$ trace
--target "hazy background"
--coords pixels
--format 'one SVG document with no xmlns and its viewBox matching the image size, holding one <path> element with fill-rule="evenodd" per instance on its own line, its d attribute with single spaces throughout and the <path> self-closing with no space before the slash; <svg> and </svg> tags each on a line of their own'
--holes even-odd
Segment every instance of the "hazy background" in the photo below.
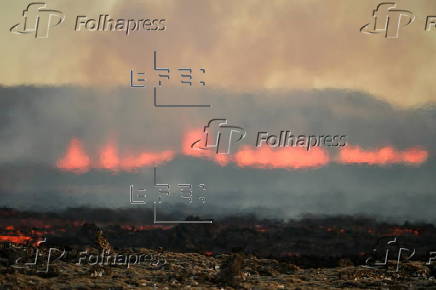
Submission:
<svg viewBox="0 0 436 290">
<path fill-rule="evenodd" d="M 324 1 L 164 1 L 47 1 L 48 8 L 62 11 L 66 17 L 64 23 L 50 29 L 49 39 L 36 39 L 29 35 L 17 35 L 9 32 L 10 27 L 23 21 L 21 13 L 29 3 L 22 1 L 1 1 L 0 36 L 2 40 L 0 64 L 0 205 L 22 208 L 52 209 L 76 206 L 128 207 L 129 184 L 152 185 L 152 165 L 133 171 L 111 171 L 94 168 L 82 173 L 66 172 L 56 168 L 56 163 L 64 154 L 72 138 L 78 138 L 91 159 L 109 142 L 116 143 L 120 152 L 159 151 L 169 150 L 175 153 L 172 161 L 157 166 L 165 183 L 205 183 L 208 187 L 210 213 L 247 211 L 266 212 L 281 217 L 293 217 L 303 213 L 354 214 L 360 213 L 402 219 L 434 220 L 435 184 L 434 145 L 436 141 L 436 97 L 433 76 L 435 64 L 436 31 L 425 32 L 425 17 L 436 14 L 436 3 L 432 1 L 397 1 L 398 8 L 413 11 L 416 21 L 400 30 L 400 39 L 386 39 L 381 35 L 367 35 L 359 32 L 360 27 L 371 21 L 372 10 L 378 5 L 377 1 L 352 2 L 344 0 Z M 280 130 L 291 130 L 303 134 L 347 135 L 348 144 L 371 150 L 387 146 L 402 150 L 418 146 L 429 152 L 428 158 L 423 164 L 347 165 L 336 161 L 338 151 L 330 150 L 330 163 L 318 168 L 294 169 L 240 168 L 234 162 L 222 167 L 210 160 L 183 155 L 182 148 L 185 132 L 201 128 L 212 118 L 227 118 L 231 124 L 244 127 L 247 131 L 246 144 L 254 145 L 257 132 L 264 131 L 279 134 Z M 121 32 L 73 32 L 76 15 L 98 18 L 98 14 L 108 14 L 114 18 L 166 18 L 167 30 L 158 32 L 133 32 L 128 36 Z M 158 51 L 159 65 L 171 68 L 174 77 L 159 90 L 162 103 L 193 103 L 210 104 L 211 108 L 153 108 L 152 89 L 156 76 L 152 69 L 154 51 Z M 128 88 L 130 69 L 146 72 L 150 82 L 145 89 Z M 194 68 L 194 84 L 192 88 L 181 87 L 175 69 L 183 66 Z M 198 74 L 199 68 L 206 68 L 206 74 Z M 207 82 L 205 87 L 198 86 L 201 79 Z"/>
</svg>

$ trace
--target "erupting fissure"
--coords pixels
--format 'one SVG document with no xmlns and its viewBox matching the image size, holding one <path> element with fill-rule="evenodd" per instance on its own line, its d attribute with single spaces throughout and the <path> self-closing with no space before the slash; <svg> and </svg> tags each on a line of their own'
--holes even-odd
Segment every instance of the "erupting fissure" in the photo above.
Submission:
<svg viewBox="0 0 436 290">
<path fill-rule="evenodd" d="M 325 166 L 332 162 L 343 164 L 362 164 L 382 166 L 393 164 L 419 165 L 427 161 L 429 154 L 427 150 L 417 147 L 399 150 L 391 146 L 386 146 L 376 149 L 368 150 L 357 146 L 347 145 L 340 149 L 336 155 L 332 156 L 329 150 L 318 147 L 308 150 L 298 147 L 273 148 L 244 145 L 232 154 L 218 154 L 213 150 L 200 150 L 191 147 L 191 144 L 202 136 L 203 132 L 198 130 L 190 130 L 183 137 L 181 154 L 189 156 L 211 160 L 222 166 L 226 166 L 231 162 L 240 167 L 246 167 L 272 169 L 276 168 L 293 169 L 318 168 Z M 70 142 L 65 153 L 57 162 L 57 168 L 79 174 L 87 172 L 92 168 L 104 169 L 114 171 L 130 171 L 138 168 L 155 166 L 171 161 L 176 155 L 176 150 L 129 152 L 120 153 L 116 142 L 109 142 L 99 150 L 96 157 L 90 157 L 79 139 L 74 137 Z"/>
<path fill-rule="evenodd" d="M 157 152 L 145 151 L 137 153 L 128 152 L 128 153 L 120 156 L 117 145 L 113 142 L 108 143 L 98 152 L 98 157 L 94 159 L 89 156 L 84 149 L 81 141 L 74 137 L 70 142 L 64 156 L 59 159 L 57 163 L 57 168 L 76 173 L 84 173 L 93 168 L 105 169 L 113 171 L 123 170 L 128 171 L 143 167 L 154 166 L 172 160 L 175 154 L 175 151 L 168 150 Z"/>
</svg>

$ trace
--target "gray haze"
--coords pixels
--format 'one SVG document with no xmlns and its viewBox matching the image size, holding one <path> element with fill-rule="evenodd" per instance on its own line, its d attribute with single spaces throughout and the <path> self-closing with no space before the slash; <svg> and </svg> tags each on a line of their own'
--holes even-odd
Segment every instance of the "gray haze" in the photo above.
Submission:
<svg viewBox="0 0 436 290">
<path fill-rule="evenodd" d="M 134 172 L 111 172 L 95 169 L 83 174 L 64 173 L 54 167 L 55 162 L 63 154 L 72 136 L 80 138 L 89 154 L 93 155 L 110 139 L 117 141 L 121 150 L 173 150 L 180 152 L 183 132 L 190 129 L 200 129 L 210 118 L 227 118 L 231 124 L 245 127 L 248 137 L 244 143 L 254 145 L 256 132 L 290 130 L 303 134 L 345 134 L 350 144 L 371 148 L 391 145 L 399 149 L 421 146 L 429 151 L 430 159 L 421 166 L 396 165 L 388 166 L 348 165 L 333 163 L 321 168 L 299 170 L 238 168 L 233 163 L 223 167 L 209 161 L 178 154 L 174 160 L 159 167 L 159 182 L 175 184 L 180 183 L 207 184 L 210 214 L 221 212 L 260 211 L 283 218 L 294 217 L 305 213 L 328 214 L 364 214 L 401 220 L 420 220 L 435 221 L 433 205 L 436 201 L 434 190 L 436 186 L 433 147 L 436 141 L 436 108 L 429 106 L 410 110 L 398 109 L 365 93 L 335 89 L 299 91 L 262 91 L 247 93 L 213 90 L 168 90 L 161 100 L 169 103 L 171 99 L 164 96 L 173 96 L 179 102 L 211 103 L 211 108 L 188 108 L 182 109 L 154 108 L 150 91 L 123 88 L 107 91 L 70 87 L 2 87 L 0 91 L 1 114 L 0 133 L 2 144 L 0 151 L 0 205 L 22 208 L 54 209 L 75 206 L 108 207 L 129 207 L 128 192 L 130 184 L 152 188 L 152 168 L 144 168 Z"/>
</svg>

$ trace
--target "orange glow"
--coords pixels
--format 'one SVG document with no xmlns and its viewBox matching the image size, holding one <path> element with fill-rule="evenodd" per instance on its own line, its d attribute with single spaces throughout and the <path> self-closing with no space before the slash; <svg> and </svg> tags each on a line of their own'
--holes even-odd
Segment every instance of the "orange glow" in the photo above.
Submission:
<svg viewBox="0 0 436 290">
<path fill-rule="evenodd" d="M 130 170 L 139 168 L 144 167 L 151 166 L 167 162 L 173 159 L 175 154 L 173 151 L 167 150 L 169 151 L 155 152 L 143 152 L 136 155 L 132 155 L 122 159 L 121 162 L 121 167 L 125 170 Z"/>
<path fill-rule="evenodd" d="M 403 162 L 411 164 L 419 164 L 423 163 L 428 159 L 428 155 L 429 155 L 427 151 L 422 149 L 416 148 L 410 148 L 410 149 L 403 151 L 402 155 L 403 159 Z"/>
<path fill-rule="evenodd" d="M 83 149 L 80 140 L 73 137 L 65 154 L 57 163 L 57 167 L 63 170 L 75 173 L 85 173 L 91 168 L 98 168 L 116 171 L 120 169 L 126 170 L 130 170 L 148 166 L 152 166 L 167 162 L 173 159 L 175 155 L 175 152 L 170 150 L 158 152 L 146 152 L 146 151 L 135 154 L 130 153 L 125 156 L 120 156 L 118 152 L 118 148 L 115 142 L 109 142 L 104 147 L 99 150 L 97 162 L 91 162 L 90 158 Z"/>
<path fill-rule="evenodd" d="M 32 238 L 28 236 L 7 236 L 5 235 L 1 236 L 0 234 L 0 241 L 5 242 L 10 242 L 19 244 L 23 244 L 28 243 L 26 242 L 32 239 Z"/>
<path fill-rule="evenodd" d="M 207 150 L 201 149 L 195 146 L 191 147 L 192 143 L 202 138 L 204 133 L 200 130 L 189 130 L 184 136 L 182 143 L 182 153 L 189 156 L 198 157 L 207 159 L 211 160 L 215 162 L 221 166 L 227 165 L 231 160 L 231 156 L 227 154 L 218 154 L 213 150 Z"/>
<path fill-rule="evenodd" d="M 246 146 L 235 154 L 235 161 L 238 166 L 243 167 L 248 167 L 246 166 L 261 168 L 288 168 L 292 169 L 321 167 L 329 163 L 329 157 L 326 151 L 320 148 L 314 148 L 309 151 L 300 147 L 290 147 L 275 149 L 274 150 L 268 147 L 252 148 L 254 147 Z"/>
<path fill-rule="evenodd" d="M 112 142 L 102 148 L 99 154 L 99 163 L 98 168 L 108 169 L 114 171 L 121 169 L 126 170 L 130 170 L 139 168 L 144 167 L 157 165 L 172 160 L 174 156 L 174 152 L 169 150 L 160 152 L 141 152 L 137 154 L 129 153 L 127 156 L 119 157 L 117 145 Z"/>
<path fill-rule="evenodd" d="M 209 150 L 204 150 L 196 148 L 191 148 L 192 143 L 202 138 L 203 132 L 200 130 L 191 130 L 186 133 L 185 134 L 182 143 L 182 153 L 186 155 L 198 157 L 206 157 L 210 155 L 211 151 Z"/>
<path fill-rule="evenodd" d="M 266 146 L 260 147 L 244 146 L 234 154 L 217 154 L 213 147 L 208 150 L 199 148 L 197 143 L 192 147 L 193 143 L 203 137 L 203 132 L 199 130 L 189 130 L 184 136 L 182 142 L 182 154 L 189 156 L 211 160 L 221 166 L 225 166 L 232 162 L 240 167 L 301 169 L 308 168 L 317 168 L 327 165 L 331 161 L 329 153 L 323 148 L 315 147 L 308 151 L 302 147 L 295 147 L 273 148 Z M 75 173 L 84 173 L 93 168 L 107 169 L 113 171 L 123 170 L 128 171 L 144 167 L 155 166 L 172 160 L 177 152 L 170 150 L 155 152 L 150 151 L 128 152 L 120 154 L 116 142 L 109 142 L 98 151 L 97 159 L 91 159 L 83 148 L 81 141 L 74 137 L 70 142 L 64 156 L 59 159 L 56 164 L 58 168 Z M 336 162 L 344 164 L 363 164 L 376 165 L 399 164 L 418 165 L 427 161 L 429 154 L 426 150 L 416 147 L 401 151 L 388 146 L 373 150 L 365 150 L 358 146 L 348 145 L 340 150 Z"/>
<path fill-rule="evenodd" d="M 213 160 L 221 166 L 225 166 L 229 163 L 231 159 L 229 155 L 223 154 L 215 154 Z"/>
<path fill-rule="evenodd" d="M 301 147 L 270 148 L 266 146 L 261 148 L 248 146 L 243 147 L 233 155 L 222 154 L 218 154 L 213 150 L 204 150 L 195 146 L 191 147 L 193 142 L 202 138 L 204 133 L 200 130 L 190 130 L 184 136 L 182 143 L 182 151 L 185 155 L 212 160 L 222 166 L 226 165 L 230 162 L 234 162 L 240 167 L 273 168 L 289 168 L 293 169 L 308 168 L 316 168 L 324 166 L 330 162 L 330 158 L 328 152 L 322 148 L 316 147 L 308 151 Z M 426 161 L 428 157 L 428 151 L 417 147 L 408 149 L 403 151 L 396 150 L 390 146 L 383 147 L 372 151 L 364 150 L 358 146 L 347 146 L 340 150 L 338 161 L 339 163 L 352 164 L 364 163 L 374 165 L 383 165 L 397 163 L 411 164 L 418 165 Z"/>
<path fill-rule="evenodd" d="M 364 150 L 358 146 L 348 146 L 340 150 L 339 157 L 339 162 L 348 164 L 361 163 L 373 165 L 383 165 L 396 163 L 415 164 L 420 164 L 426 161 L 428 157 L 428 152 L 425 150 L 417 148 L 411 148 L 403 151 L 399 151 L 390 146 L 383 147 L 379 149 L 373 150 Z"/>
<path fill-rule="evenodd" d="M 118 148 L 117 147 L 114 143 L 108 143 L 107 145 L 103 147 L 99 154 L 99 167 L 105 169 L 114 170 L 118 170 L 119 164 Z"/>
<path fill-rule="evenodd" d="M 71 141 L 65 154 L 57 163 L 57 167 L 64 170 L 73 172 L 78 173 L 83 173 L 89 170 L 90 164 L 90 159 L 89 157 L 82 147 L 80 140 L 73 138 Z"/>
<path fill-rule="evenodd" d="M 258 232 L 269 232 L 269 230 L 266 226 L 260 225 L 255 225 L 255 230 Z"/>
<path fill-rule="evenodd" d="M 390 235 L 396 236 L 409 235 L 413 235 L 418 236 L 420 235 L 420 231 L 419 230 L 404 228 L 393 228 L 389 234 Z"/>
</svg>

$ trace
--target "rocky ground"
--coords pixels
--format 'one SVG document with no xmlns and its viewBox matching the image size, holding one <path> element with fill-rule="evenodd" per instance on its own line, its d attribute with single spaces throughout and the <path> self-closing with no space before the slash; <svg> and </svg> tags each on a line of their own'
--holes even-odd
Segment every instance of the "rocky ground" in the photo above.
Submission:
<svg viewBox="0 0 436 290">
<path fill-rule="evenodd" d="M 17 257 L 23 253 L 23 248 L 18 249 L 10 248 L 1 250 L 2 256 L 0 262 L 0 289 L 127 289 L 131 288 L 150 289 L 334 289 L 436 289 L 436 271 L 422 262 L 403 262 L 397 273 L 393 260 L 387 269 L 372 269 L 351 265 L 350 261 L 343 260 L 342 266 L 331 268 L 310 268 L 304 269 L 292 264 L 271 259 L 260 259 L 240 253 L 225 254 L 213 256 L 195 253 L 179 253 L 141 249 L 132 249 L 122 252 L 126 254 L 142 255 L 147 258 L 141 263 L 126 265 L 122 263 L 106 265 L 102 264 L 89 265 L 90 260 L 78 265 L 80 255 L 79 251 L 70 250 L 63 258 L 51 263 L 47 272 L 46 270 L 47 249 L 40 251 L 41 258 L 36 265 L 25 265 L 25 262 L 32 262 L 31 258 L 26 261 L 16 261 Z M 91 253 L 99 253 L 97 249 L 86 249 Z"/>
<path fill-rule="evenodd" d="M 35 230 L 35 225 L 29 230 L 21 223 L 13 222 L 18 216 L 14 213 L 4 226 L 4 233 L 0 240 L 0 289 L 127 289 L 131 288 L 148 289 L 376 289 L 436 289 L 436 253 L 432 247 L 436 234 L 434 225 L 393 225 L 355 219 L 317 219 L 290 222 L 256 221 L 252 224 L 234 218 L 229 222 L 216 223 L 214 227 L 192 226 L 188 227 L 181 225 L 165 229 L 146 226 L 142 228 L 111 226 L 100 227 L 92 223 L 82 223 L 74 228 L 57 228 L 43 219 L 44 223 Z M 387 256 L 390 260 L 386 265 L 380 266 Z M 362 267 L 363 263 L 372 266 L 378 265 L 378 268 Z M 18 220 L 29 221 L 24 216 Z"/>
</svg>

